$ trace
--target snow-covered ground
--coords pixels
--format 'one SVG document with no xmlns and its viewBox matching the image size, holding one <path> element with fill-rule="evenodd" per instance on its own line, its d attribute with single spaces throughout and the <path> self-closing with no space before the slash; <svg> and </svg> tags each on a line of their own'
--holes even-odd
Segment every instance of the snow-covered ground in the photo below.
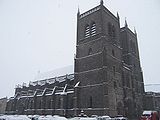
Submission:
<svg viewBox="0 0 160 120">
<path fill-rule="evenodd" d="M 1 117 L 0 115 L 0 120 L 96 120 L 96 118 L 82 117 L 76 117 L 68 119 L 67 118 L 56 115 L 54 116 L 49 115 L 45 116 L 33 115 L 27 115 L 29 116 L 25 115 L 2 115 Z"/>
<path fill-rule="evenodd" d="M 30 119 L 25 115 L 2 115 L 4 116 L 0 116 L 0 120 L 32 120 Z"/>
<path fill-rule="evenodd" d="M 41 116 L 37 115 L 1 115 L 0 118 L 0 120 L 110 120 L 112 119 L 108 116 L 101 116 L 97 117 L 99 116 L 95 117 L 86 117 L 88 116 L 84 117 L 79 117 L 67 118 L 56 115 L 52 116 L 52 115 Z M 97 119 L 97 118 L 101 118 L 102 119 Z"/>
<path fill-rule="evenodd" d="M 28 115 L 2 115 L 1 117 L 0 115 L 0 120 L 33 120 L 34 117 L 34 120 L 69 120 L 67 118 L 58 116 L 53 116 L 49 115 L 45 116 L 31 115 L 26 116 Z"/>
<path fill-rule="evenodd" d="M 0 115 L 0 120 L 69 120 L 67 118 L 58 116 L 53 116 L 49 115 L 45 116 L 31 115 L 26 116 L 28 115 L 2 115 L 1 117 Z"/>
</svg>

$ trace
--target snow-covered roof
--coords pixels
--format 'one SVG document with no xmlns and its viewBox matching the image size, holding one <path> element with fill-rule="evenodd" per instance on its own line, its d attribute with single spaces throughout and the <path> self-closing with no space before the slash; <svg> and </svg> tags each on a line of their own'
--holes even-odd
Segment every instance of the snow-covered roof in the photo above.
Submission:
<svg viewBox="0 0 160 120">
<path fill-rule="evenodd" d="M 55 83 L 56 81 L 61 82 L 63 82 L 67 80 L 67 79 L 71 81 L 72 80 L 74 80 L 74 74 L 66 74 L 66 75 L 52 78 L 41 80 L 31 82 L 30 80 L 29 86 L 30 85 L 34 86 L 38 85 L 42 86 L 46 84 L 46 83 L 51 84 Z"/>
<path fill-rule="evenodd" d="M 143 111 L 143 114 L 151 114 L 152 111 Z"/>
<path fill-rule="evenodd" d="M 160 84 L 149 84 L 145 85 L 145 92 L 151 92 L 149 91 L 154 92 L 160 92 Z"/>
<path fill-rule="evenodd" d="M 35 80 L 37 81 L 30 81 L 29 84 L 30 85 L 34 86 L 39 85 L 41 86 L 47 84 L 45 83 L 52 84 L 56 82 L 56 81 L 61 82 L 65 81 L 66 79 L 73 80 L 74 78 L 74 67 L 75 66 L 71 65 L 69 66 L 68 66 L 61 68 L 46 72 L 42 73 L 38 73 L 35 77 Z M 18 87 L 16 85 L 16 88 L 22 88 L 23 87 L 19 85 Z"/>
<path fill-rule="evenodd" d="M 43 80 L 56 77 L 68 74 L 73 74 L 74 72 L 74 66 L 72 65 L 71 65 L 64 67 L 60 68 L 50 71 L 42 73 L 38 73 L 35 77 L 35 80 Z"/>
</svg>

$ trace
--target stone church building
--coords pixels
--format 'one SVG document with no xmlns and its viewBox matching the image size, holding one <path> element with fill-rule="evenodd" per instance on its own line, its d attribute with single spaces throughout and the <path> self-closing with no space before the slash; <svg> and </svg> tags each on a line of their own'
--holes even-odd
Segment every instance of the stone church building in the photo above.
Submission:
<svg viewBox="0 0 160 120">
<path fill-rule="evenodd" d="M 142 101 L 144 92 L 144 87 L 142 69 L 141 69 L 136 31 L 132 32 L 128 27 L 126 20 L 125 22 L 125 26 L 121 28 L 120 23 L 119 15 L 115 16 L 103 5 L 103 0 L 101 0 L 100 5 L 93 8 L 82 14 L 78 11 L 77 16 L 77 32 L 76 51 L 74 67 L 74 73 L 57 77 L 50 77 L 52 78 L 32 82 L 27 86 L 17 87 L 15 91 L 15 95 L 8 100 L 7 104 L 6 113 L 9 114 L 49 114 L 53 115 L 57 114 L 67 116 L 67 117 L 74 116 L 78 116 L 83 109 L 85 114 L 89 116 L 94 115 L 108 115 L 112 117 L 118 115 L 123 115 L 132 118 L 138 117 L 141 113 L 143 109 L 142 107 L 143 103 Z"/>
</svg>

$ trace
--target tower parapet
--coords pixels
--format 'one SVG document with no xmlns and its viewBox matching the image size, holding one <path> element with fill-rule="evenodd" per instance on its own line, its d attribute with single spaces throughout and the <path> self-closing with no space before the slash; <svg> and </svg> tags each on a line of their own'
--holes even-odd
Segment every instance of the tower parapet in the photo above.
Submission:
<svg viewBox="0 0 160 120">
<path fill-rule="evenodd" d="M 100 6 L 96 6 L 98 7 L 95 7 L 92 9 L 80 15 L 80 18 L 86 17 L 87 16 L 99 10 L 100 10 Z"/>
</svg>

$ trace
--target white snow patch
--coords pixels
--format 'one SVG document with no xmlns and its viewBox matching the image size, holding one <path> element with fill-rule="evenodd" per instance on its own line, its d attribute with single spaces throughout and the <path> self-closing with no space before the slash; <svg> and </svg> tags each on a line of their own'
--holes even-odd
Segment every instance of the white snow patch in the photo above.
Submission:
<svg viewBox="0 0 160 120">
<path fill-rule="evenodd" d="M 9 120 L 31 120 L 25 115 L 2 115 L 4 116 L 0 116 L 0 119 Z"/>
<path fill-rule="evenodd" d="M 35 77 L 35 80 L 43 80 L 56 77 L 57 76 L 59 76 L 69 74 L 73 74 L 74 72 L 74 67 L 75 66 L 71 65 L 69 66 L 68 66 L 61 68 L 46 72 L 42 73 L 38 73 Z"/>
<path fill-rule="evenodd" d="M 160 84 L 147 84 L 149 85 L 145 85 L 145 92 L 160 92 Z"/>
</svg>

